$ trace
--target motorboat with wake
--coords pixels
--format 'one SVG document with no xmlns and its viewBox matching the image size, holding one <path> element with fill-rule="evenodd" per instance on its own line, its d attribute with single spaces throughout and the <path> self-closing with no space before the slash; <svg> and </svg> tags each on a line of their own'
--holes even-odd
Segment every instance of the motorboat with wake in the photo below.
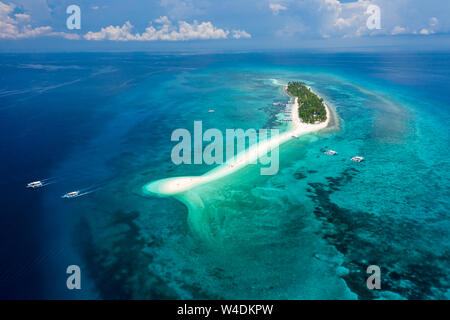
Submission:
<svg viewBox="0 0 450 320">
<path fill-rule="evenodd" d="M 32 188 L 32 189 L 44 187 L 51 184 L 56 183 L 58 180 L 58 178 L 54 177 L 53 178 L 49 178 L 35 181 L 27 183 L 26 187 L 28 188 Z"/>
<path fill-rule="evenodd" d="M 69 192 L 63 195 L 62 198 L 71 199 L 71 198 L 75 198 L 81 196 L 80 191 L 72 191 L 74 192 Z"/>
<path fill-rule="evenodd" d="M 39 188 L 44 186 L 43 182 L 41 181 L 33 181 L 35 182 L 31 182 L 27 184 L 27 188 Z"/>
<path fill-rule="evenodd" d="M 92 188 L 88 188 L 69 192 L 63 195 L 62 198 L 69 199 L 77 198 L 82 196 L 90 194 L 100 189 L 99 187 L 94 188 L 90 187 Z"/>
</svg>

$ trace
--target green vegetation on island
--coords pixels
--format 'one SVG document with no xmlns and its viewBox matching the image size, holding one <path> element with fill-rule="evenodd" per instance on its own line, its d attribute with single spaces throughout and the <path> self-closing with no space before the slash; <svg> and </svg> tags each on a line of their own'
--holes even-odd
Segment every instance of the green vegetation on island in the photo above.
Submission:
<svg viewBox="0 0 450 320">
<path fill-rule="evenodd" d="M 322 122 L 327 119 L 326 110 L 324 103 L 322 98 L 320 98 L 315 94 L 302 82 L 289 82 L 287 90 L 292 96 L 298 97 L 299 110 L 299 116 L 302 121 L 306 123 L 313 123 Z"/>
</svg>

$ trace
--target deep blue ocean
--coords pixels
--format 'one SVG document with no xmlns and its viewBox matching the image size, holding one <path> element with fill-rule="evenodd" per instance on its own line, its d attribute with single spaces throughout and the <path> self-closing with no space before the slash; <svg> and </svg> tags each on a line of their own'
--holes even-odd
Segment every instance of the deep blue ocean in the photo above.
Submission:
<svg viewBox="0 0 450 320">
<path fill-rule="evenodd" d="M 206 299 L 449 299 L 450 225 L 450 174 L 449 170 L 450 138 L 450 53 L 360 53 L 282 53 L 188 54 L 108 53 L 0 54 L 0 155 L 1 159 L 0 270 L 0 299 L 32 298 L 83 299 L 87 298 Z M 149 197 L 141 193 L 142 186 L 153 180 L 175 176 L 200 175 L 211 169 L 208 165 L 173 165 L 170 159 L 172 131 L 178 128 L 192 129 L 194 120 L 202 120 L 204 128 L 284 128 L 276 120 L 274 102 L 287 100 L 280 85 L 292 80 L 303 81 L 310 85 L 333 107 L 339 118 L 335 130 L 307 136 L 280 148 L 280 173 L 270 177 L 259 177 L 257 168 L 248 168 L 212 185 L 206 185 L 187 195 L 186 199 L 201 199 L 204 207 L 193 210 L 181 199 Z M 371 291 L 366 288 L 366 267 L 371 264 L 380 265 L 382 272 L 382 290 Z M 82 290 L 66 289 L 66 267 L 75 264 L 82 269 Z M 24 188 L 28 182 L 50 178 L 51 184 L 36 190 Z M 93 191 L 85 196 L 70 200 L 60 198 L 64 193 L 75 190 Z M 330 159 L 320 151 L 328 148 L 337 150 L 339 155 Z M 349 162 L 350 156 L 364 155 L 366 161 L 360 164 Z"/>
</svg>

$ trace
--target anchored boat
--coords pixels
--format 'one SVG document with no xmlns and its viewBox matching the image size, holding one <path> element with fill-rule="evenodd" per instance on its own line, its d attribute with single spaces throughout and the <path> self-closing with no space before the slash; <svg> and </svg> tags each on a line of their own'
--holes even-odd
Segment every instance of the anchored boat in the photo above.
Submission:
<svg viewBox="0 0 450 320">
<path fill-rule="evenodd" d="M 351 161 L 358 162 L 358 163 L 364 161 L 364 158 L 359 156 L 355 156 L 351 158 Z"/>
<path fill-rule="evenodd" d="M 325 154 L 333 156 L 338 154 L 336 151 L 332 150 L 328 150 L 324 152 Z"/>
</svg>

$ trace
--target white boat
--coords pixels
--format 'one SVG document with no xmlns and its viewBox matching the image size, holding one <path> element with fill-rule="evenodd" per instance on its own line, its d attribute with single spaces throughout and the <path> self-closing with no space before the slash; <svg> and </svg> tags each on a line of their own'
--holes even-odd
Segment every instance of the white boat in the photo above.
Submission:
<svg viewBox="0 0 450 320">
<path fill-rule="evenodd" d="M 35 182 L 31 182 L 27 184 L 27 188 L 36 188 L 43 187 L 43 183 L 40 181 L 33 181 Z"/>
<path fill-rule="evenodd" d="M 62 198 L 68 198 L 66 199 L 74 198 L 80 196 L 80 191 L 72 191 L 74 192 L 70 192 L 63 195 Z"/>
<path fill-rule="evenodd" d="M 325 154 L 333 156 L 338 154 L 336 151 L 332 150 L 328 150 L 324 152 Z"/>
<path fill-rule="evenodd" d="M 351 158 L 351 161 L 357 162 L 361 162 L 364 161 L 364 158 L 359 156 L 355 156 Z"/>
<path fill-rule="evenodd" d="M 293 139 L 297 139 L 300 137 L 296 135 L 292 135 L 291 138 Z"/>
<path fill-rule="evenodd" d="M 216 110 L 211 109 L 207 112 L 212 113 L 216 112 L 214 111 Z"/>
</svg>

